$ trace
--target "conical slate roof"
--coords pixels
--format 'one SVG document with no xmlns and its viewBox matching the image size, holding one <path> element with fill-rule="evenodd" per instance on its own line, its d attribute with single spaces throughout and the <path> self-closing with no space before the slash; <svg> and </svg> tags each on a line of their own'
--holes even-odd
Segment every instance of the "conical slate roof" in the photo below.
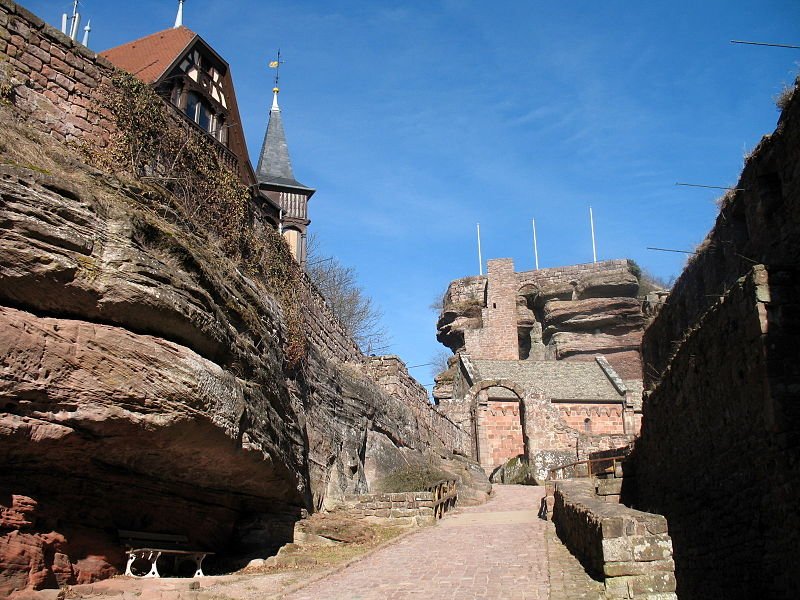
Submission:
<svg viewBox="0 0 800 600">
<path fill-rule="evenodd" d="M 274 91 L 273 102 L 256 172 L 256 177 L 259 183 L 299 188 L 307 190 L 311 189 L 297 181 L 294 177 L 280 111 L 277 101 L 277 87 Z"/>
</svg>

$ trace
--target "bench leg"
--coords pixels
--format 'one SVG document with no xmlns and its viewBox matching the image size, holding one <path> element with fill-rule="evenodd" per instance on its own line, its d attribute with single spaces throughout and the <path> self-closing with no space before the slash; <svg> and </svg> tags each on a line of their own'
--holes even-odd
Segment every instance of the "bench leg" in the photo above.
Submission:
<svg viewBox="0 0 800 600">
<path fill-rule="evenodd" d="M 197 568 L 194 577 L 204 577 L 204 574 L 202 570 L 202 563 L 207 554 L 194 554 L 193 557 L 196 563 Z"/>
<path fill-rule="evenodd" d="M 151 562 L 151 566 L 150 571 L 143 577 L 148 578 L 159 578 L 160 576 L 157 569 L 157 562 L 161 555 L 161 552 L 150 552 L 148 558 Z"/>
<path fill-rule="evenodd" d="M 131 566 L 136 559 L 135 553 L 129 551 L 127 553 L 128 557 L 127 562 L 125 573 L 126 576 L 134 576 L 131 570 Z"/>
</svg>

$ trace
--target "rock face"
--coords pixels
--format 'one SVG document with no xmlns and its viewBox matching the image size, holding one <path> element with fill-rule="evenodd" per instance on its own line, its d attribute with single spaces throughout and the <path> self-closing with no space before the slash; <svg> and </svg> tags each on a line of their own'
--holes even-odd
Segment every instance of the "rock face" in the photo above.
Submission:
<svg viewBox="0 0 800 600">
<path fill-rule="evenodd" d="M 260 279 L 223 253 L 214 239 L 158 204 L 159 195 L 87 166 L 68 148 L 17 123 L 19 114 L 0 106 L 4 137 L 0 152 L 0 444 L 0 597 L 18 590 L 89 582 L 118 573 L 125 565 L 117 529 L 188 535 L 191 545 L 218 553 L 208 569 L 236 567 L 255 555 L 263 557 L 291 539 L 295 523 L 303 514 L 332 504 L 347 494 L 364 492 L 391 467 L 370 454 L 368 439 L 380 435 L 387 453 L 401 453 L 468 477 L 476 476 L 451 454 L 458 444 L 459 429 L 427 405 L 409 401 L 417 389 L 404 379 L 393 393 L 369 378 L 358 350 L 309 284 L 295 290 L 310 344 L 302 369 L 285 361 L 286 315 L 273 283 Z M 15 19 L 32 18 L 19 11 Z"/>
</svg>

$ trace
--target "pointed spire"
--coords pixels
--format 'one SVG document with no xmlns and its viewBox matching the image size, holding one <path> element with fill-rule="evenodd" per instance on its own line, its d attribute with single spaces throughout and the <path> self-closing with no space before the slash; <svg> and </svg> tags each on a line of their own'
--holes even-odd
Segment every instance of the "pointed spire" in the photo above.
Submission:
<svg viewBox="0 0 800 600">
<path fill-rule="evenodd" d="M 278 105 L 278 88 L 273 88 L 273 102 L 257 168 L 256 176 L 260 183 L 275 183 L 297 187 L 304 187 L 294 177 L 282 121 L 281 111 Z"/>
<path fill-rule="evenodd" d="M 86 25 L 84 28 L 84 34 L 82 44 L 86 47 L 88 47 L 89 36 L 91 31 L 91 20 L 88 20 Z"/>
<path fill-rule="evenodd" d="M 285 186 L 310 190 L 294 178 L 292 167 L 282 121 L 281 111 L 278 102 L 279 89 L 278 84 L 278 70 L 281 63 L 280 52 L 278 50 L 278 59 L 269 63 L 270 68 L 276 69 L 275 84 L 273 88 L 273 98 L 267 127 L 256 171 L 256 176 L 259 183 Z"/>
<path fill-rule="evenodd" d="M 179 0 L 179 4 L 175 22 L 174 27 L 175 28 L 181 27 L 183 24 L 183 8 L 184 0 Z"/>
<path fill-rule="evenodd" d="M 271 111 L 278 111 L 279 113 L 280 109 L 278 103 L 278 98 L 279 88 L 275 87 L 274 89 L 273 87 L 273 100 L 272 104 Z"/>
</svg>

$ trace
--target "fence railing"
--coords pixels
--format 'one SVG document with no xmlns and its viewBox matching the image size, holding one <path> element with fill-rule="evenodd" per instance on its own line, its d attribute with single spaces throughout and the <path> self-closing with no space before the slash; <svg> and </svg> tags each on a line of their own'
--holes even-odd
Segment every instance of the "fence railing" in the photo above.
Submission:
<svg viewBox="0 0 800 600">
<path fill-rule="evenodd" d="M 600 475 L 621 476 L 622 462 L 626 456 L 618 456 L 581 460 L 549 469 L 547 480 L 555 480 L 564 479 L 570 477 L 576 478 L 589 477 Z"/>
<path fill-rule="evenodd" d="M 443 514 L 456 505 L 458 496 L 457 491 L 457 484 L 456 480 L 441 480 L 429 486 L 424 491 L 433 493 L 433 505 L 434 515 L 436 519 L 442 518 Z"/>
</svg>

